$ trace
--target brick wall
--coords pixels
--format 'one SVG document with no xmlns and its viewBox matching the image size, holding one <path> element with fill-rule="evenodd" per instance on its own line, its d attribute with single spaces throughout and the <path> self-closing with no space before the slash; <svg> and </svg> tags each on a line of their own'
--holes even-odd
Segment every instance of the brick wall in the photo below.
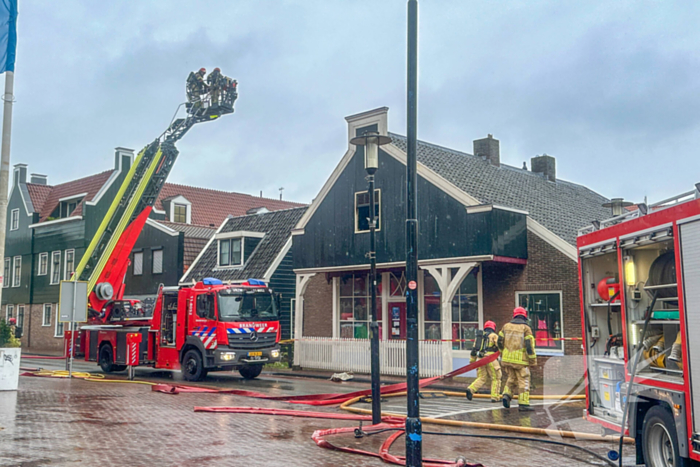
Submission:
<svg viewBox="0 0 700 467">
<path fill-rule="evenodd" d="M 530 291 L 562 291 L 563 337 L 581 337 L 581 327 L 577 264 L 573 261 L 537 236 L 528 231 L 528 265 L 516 265 L 497 263 L 483 263 L 484 320 L 494 320 L 499 329 L 512 318 L 512 311 L 515 306 L 515 293 Z M 537 380 L 546 375 L 547 379 L 555 378 L 558 372 L 560 381 L 576 381 L 581 377 L 583 370 L 583 358 L 570 358 L 582 354 L 581 341 L 564 341 L 565 357 L 538 357 L 538 366 L 533 372 Z M 542 370 L 546 363 L 547 371 Z"/>
<path fill-rule="evenodd" d="M 63 339 L 54 337 L 57 315 L 57 304 L 52 304 L 51 322 L 49 326 L 43 326 L 43 304 L 36 304 L 32 305 L 26 305 L 25 312 L 25 320 L 23 332 L 23 336 L 21 340 L 23 348 L 33 351 L 59 351 L 63 349 Z"/>
<path fill-rule="evenodd" d="M 333 318 L 332 314 L 333 310 L 333 298 L 332 283 L 327 281 L 325 274 L 317 274 L 309 280 L 304 296 L 304 308 L 303 331 L 302 335 L 306 337 L 332 337 L 333 331 Z"/>
</svg>

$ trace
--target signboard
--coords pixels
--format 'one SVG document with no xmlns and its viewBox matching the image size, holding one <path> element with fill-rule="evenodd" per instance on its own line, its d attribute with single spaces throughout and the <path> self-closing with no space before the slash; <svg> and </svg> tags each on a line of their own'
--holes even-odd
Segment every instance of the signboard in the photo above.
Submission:
<svg viewBox="0 0 700 467">
<path fill-rule="evenodd" d="M 88 282 L 80 281 L 61 281 L 60 285 L 59 306 L 59 322 L 87 322 L 88 298 Z"/>
</svg>

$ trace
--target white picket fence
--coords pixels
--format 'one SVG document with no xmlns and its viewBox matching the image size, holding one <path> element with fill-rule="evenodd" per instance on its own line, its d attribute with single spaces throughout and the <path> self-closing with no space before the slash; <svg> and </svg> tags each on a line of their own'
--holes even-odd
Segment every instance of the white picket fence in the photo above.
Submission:
<svg viewBox="0 0 700 467">
<path fill-rule="evenodd" d="M 298 340 L 295 350 L 298 354 L 300 367 L 305 368 L 339 371 L 350 371 L 358 373 L 370 373 L 370 341 L 366 339 L 343 339 L 305 337 Z M 448 352 L 449 342 L 423 341 L 419 343 L 420 364 L 419 368 L 421 377 L 439 376 L 447 372 L 443 367 L 443 352 Z M 392 341 L 380 341 L 380 365 L 382 374 L 391 375 L 406 375 L 405 341 L 394 340 Z"/>
</svg>

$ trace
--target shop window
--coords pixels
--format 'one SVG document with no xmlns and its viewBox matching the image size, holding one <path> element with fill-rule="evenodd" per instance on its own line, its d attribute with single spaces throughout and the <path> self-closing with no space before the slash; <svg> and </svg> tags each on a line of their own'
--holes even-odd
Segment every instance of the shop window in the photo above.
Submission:
<svg viewBox="0 0 700 467">
<path fill-rule="evenodd" d="M 473 268 L 470 272 L 463 280 L 452 301 L 452 337 L 453 341 L 452 348 L 455 350 L 471 350 L 479 325 L 478 294 L 478 268 Z M 452 273 L 456 273 L 456 268 Z"/>
<path fill-rule="evenodd" d="M 369 337 L 369 323 L 371 322 L 370 309 L 370 300 L 371 292 L 368 275 L 361 275 L 350 275 L 340 278 L 339 292 L 340 332 L 340 338 L 353 338 L 364 339 Z M 379 334 L 381 337 L 381 275 L 377 274 L 377 313 L 380 324 Z"/>
<path fill-rule="evenodd" d="M 44 327 L 49 326 L 51 325 L 52 305 L 50 304 L 45 304 L 43 305 L 43 309 L 42 326 Z"/>
<path fill-rule="evenodd" d="M 562 337 L 562 326 L 563 318 L 561 302 L 561 292 L 516 292 L 517 304 L 527 310 L 531 328 L 535 336 L 536 349 L 552 351 L 563 351 L 563 343 L 559 340 L 554 340 Z"/>
<path fill-rule="evenodd" d="M 441 291 L 435 279 L 430 274 L 426 273 L 424 277 L 424 339 L 429 340 L 438 340 L 442 339 L 441 326 Z"/>
<path fill-rule="evenodd" d="M 40 253 L 39 258 L 39 263 L 37 275 L 39 276 L 43 276 L 47 275 L 48 271 L 48 253 L 44 252 L 45 253 Z"/>
<path fill-rule="evenodd" d="M 390 297 L 397 297 L 405 298 L 406 294 L 406 290 L 407 284 L 404 270 L 399 275 L 392 272 L 390 274 Z"/>
<path fill-rule="evenodd" d="M 60 279 L 60 274 L 61 252 L 59 251 L 52 252 L 51 269 L 51 276 L 50 285 L 54 285 L 59 283 Z"/>
<path fill-rule="evenodd" d="M 219 255 L 218 266 L 240 266 L 242 263 L 242 238 L 234 238 L 232 239 L 225 239 L 219 240 Z"/>
<path fill-rule="evenodd" d="M 370 212 L 369 207 L 369 192 L 367 191 L 355 193 L 355 232 L 367 232 L 370 230 L 369 221 Z M 375 191 L 375 213 L 376 231 L 380 230 L 381 225 L 380 218 L 381 211 L 380 207 L 381 203 L 380 189 Z"/>
</svg>

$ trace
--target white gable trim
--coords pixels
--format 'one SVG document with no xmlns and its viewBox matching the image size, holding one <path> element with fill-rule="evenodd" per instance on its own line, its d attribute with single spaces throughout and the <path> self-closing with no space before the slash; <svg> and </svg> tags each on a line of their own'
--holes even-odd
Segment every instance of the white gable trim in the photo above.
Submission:
<svg viewBox="0 0 700 467">
<path fill-rule="evenodd" d="M 234 232 L 217 233 L 213 236 L 217 239 L 221 239 L 236 238 L 240 237 L 265 238 L 265 232 L 241 231 L 232 231 Z"/>
<path fill-rule="evenodd" d="M 527 219 L 527 226 L 529 231 L 530 231 L 548 243 L 575 262 L 578 260 L 576 247 L 570 244 L 535 220 L 528 216 Z"/>
<path fill-rule="evenodd" d="M 96 195 L 94 196 L 92 200 L 86 200 L 85 203 L 87 205 L 96 205 L 100 200 L 105 193 L 111 186 L 117 178 L 121 172 L 121 163 L 119 170 L 114 170 L 110 176 L 107 180 L 98 191 Z"/>
<path fill-rule="evenodd" d="M 179 281 L 180 285 L 186 283 L 186 279 L 190 272 L 194 267 L 200 260 L 204 253 L 208 250 L 211 245 L 215 240 L 216 234 L 220 232 L 224 225 L 228 222 L 229 218 L 225 218 L 222 222 L 216 231 L 214 236 L 213 234 L 206 244 L 199 253 L 195 259 L 190 265 L 188 269 Z"/>
<path fill-rule="evenodd" d="M 159 223 L 157 221 L 150 218 L 147 218 L 146 223 L 147 224 L 171 236 L 178 236 L 179 232 L 166 226 Z"/>
<path fill-rule="evenodd" d="M 273 262 L 264 274 L 263 279 L 265 282 L 269 282 L 272 276 L 275 272 L 292 246 L 292 238 L 291 235 Z"/>
<path fill-rule="evenodd" d="M 86 191 L 85 193 L 81 193 L 67 196 L 59 199 L 58 201 L 59 203 L 62 202 L 72 200 L 77 198 L 81 198 L 87 196 L 88 193 Z"/>
<path fill-rule="evenodd" d="M 63 218 L 50 221 L 36 223 L 28 226 L 29 229 L 53 225 L 57 224 L 75 221 L 78 220 L 82 220 L 82 216 L 73 216 L 71 217 Z"/>
<path fill-rule="evenodd" d="M 19 192 L 26 212 L 28 216 L 32 217 L 32 212 L 29 211 L 27 203 L 23 194 L 23 190 L 20 188 Z M 8 197 L 8 205 L 10 199 L 11 201 L 15 186 L 13 183 L 10 193 Z"/>
</svg>

